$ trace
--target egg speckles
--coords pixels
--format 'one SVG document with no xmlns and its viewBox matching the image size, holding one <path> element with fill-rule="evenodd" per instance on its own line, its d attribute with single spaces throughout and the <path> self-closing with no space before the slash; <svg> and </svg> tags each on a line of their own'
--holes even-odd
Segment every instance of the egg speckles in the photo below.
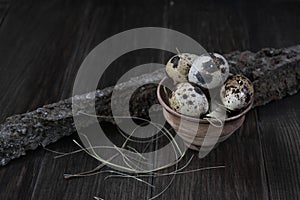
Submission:
<svg viewBox="0 0 300 200">
<path fill-rule="evenodd" d="M 222 85 L 227 78 L 229 73 L 229 67 L 228 63 L 224 57 L 219 54 L 215 53 L 210 53 L 208 54 L 202 55 L 196 58 L 193 63 L 191 67 L 188 75 L 188 79 L 189 81 L 207 89 L 211 89 L 216 87 Z"/>
<path fill-rule="evenodd" d="M 235 111 L 244 108 L 250 104 L 253 98 L 254 92 L 253 86 L 250 80 L 244 76 L 240 75 L 236 75 L 234 76 L 228 78 L 228 79 L 222 87 L 220 92 L 220 96 L 224 106 L 230 110 Z"/>
<path fill-rule="evenodd" d="M 177 86 L 175 91 L 173 91 L 171 96 L 169 99 L 169 103 L 171 108 L 176 111 L 182 114 L 195 117 L 199 117 L 207 112 L 209 108 L 209 104 L 207 99 L 205 95 L 199 87 L 186 82 L 187 83 L 179 83 Z"/>
<path fill-rule="evenodd" d="M 186 82 L 188 81 L 187 78 L 188 74 L 193 62 L 197 57 L 198 56 L 193 54 L 187 53 L 182 53 L 172 57 L 167 63 L 166 66 L 166 72 L 171 79 L 176 83 L 182 82 Z"/>
</svg>

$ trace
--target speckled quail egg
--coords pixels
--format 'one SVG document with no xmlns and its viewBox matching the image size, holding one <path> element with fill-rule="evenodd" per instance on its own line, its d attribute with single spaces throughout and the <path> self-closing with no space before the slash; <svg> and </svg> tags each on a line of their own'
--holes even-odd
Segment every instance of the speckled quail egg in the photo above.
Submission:
<svg viewBox="0 0 300 200">
<path fill-rule="evenodd" d="M 199 117 L 207 112 L 209 108 L 209 104 L 207 99 L 205 95 L 200 88 L 200 87 L 191 84 L 187 82 L 183 83 L 179 83 L 177 86 L 175 91 L 173 91 L 171 96 L 169 99 L 169 103 L 171 108 L 176 111 L 182 114 L 195 117 Z"/>
<path fill-rule="evenodd" d="M 215 53 L 209 53 L 200 56 L 195 59 L 191 67 L 188 75 L 188 79 L 189 81 L 198 85 L 204 88 L 211 89 L 222 85 L 227 78 L 229 74 L 229 67 L 228 63 L 224 57 L 219 54 Z"/>
<path fill-rule="evenodd" d="M 242 109 L 246 107 L 250 104 L 252 100 L 254 95 L 254 91 L 253 86 L 250 80 L 246 77 L 242 75 L 235 75 L 233 76 L 228 78 L 228 79 L 224 84 L 221 89 L 220 94 L 221 99 L 225 107 L 229 109 L 229 110 L 236 111 Z"/>
<path fill-rule="evenodd" d="M 173 83 L 186 82 L 188 81 L 188 74 L 193 62 L 198 56 L 194 54 L 186 53 L 182 53 L 174 56 L 167 62 L 166 67 L 166 72 L 169 77 L 175 82 Z"/>
</svg>

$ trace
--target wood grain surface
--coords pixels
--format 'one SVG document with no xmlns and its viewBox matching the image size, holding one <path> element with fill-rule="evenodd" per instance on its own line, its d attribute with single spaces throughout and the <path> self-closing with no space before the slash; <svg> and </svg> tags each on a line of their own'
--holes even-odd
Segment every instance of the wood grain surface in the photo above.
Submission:
<svg viewBox="0 0 300 200">
<path fill-rule="evenodd" d="M 208 50 L 225 53 L 235 50 L 249 50 L 256 51 L 264 47 L 281 48 L 297 44 L 300 40 L 300 2 L 295 0 L 287 1 L 282 0 L 254 1 L 222 1 L 192 0 L 188 2 L 175 0 L 134 1 L 52 0 L 0 0 L 0 121 L 13 114 L 22 113 L 52 102 L 67 98 L 71 95 L 72 85 L 79 67 L 86 55 L 100 42 L 121 31 L 144 26 L 157 26 L 175 29 L 192 37 Z M 100 163 L 82 153 L 54 160 L 54 154 L 41 148 L 13 161 L 0 169 L 0 199 L 67 199 L 91 199 L 95 196 L 108 200 L 117 200 L 147 199 L 159 193 L 172 181 L 170 186 L 158 199 L 300 199 L 300 161 L 299 94 L 251 111 L 247 116 L 244 124 L 240 129 L 203 159 L 194 158 L 187 169 L 192 169 L 209 166 L 225 165 L 225 168 L 178 175 L 172 180 L 172 176 L 142 178 L 156 187 L 154 188 L 132 179 L 113 178 L 105 179 L 107 173 L 89 177 L 66 180 L 62 177 L 64 173 L 76 173 L 92 169 Z M 163 52 L 147 50 L 126 55 L 112 64 L 107 73 L 100 81 L 101 87 L 113 85 L 122 74 L 133 66 L 152 61 L 166 62 L 168 55 Z M 77 149 L 72 140 L 78 138 L 74 134 L 48 147 L 53 150 L 67 152 Z M 190 150 L 180 165 L 184 165 L 194 153 Z M 109 123 L 103 123 L 104 127 L 114 129 Z M 163 171 L 168 172 L 175 169 L 170 168 Z"/>
</svg>

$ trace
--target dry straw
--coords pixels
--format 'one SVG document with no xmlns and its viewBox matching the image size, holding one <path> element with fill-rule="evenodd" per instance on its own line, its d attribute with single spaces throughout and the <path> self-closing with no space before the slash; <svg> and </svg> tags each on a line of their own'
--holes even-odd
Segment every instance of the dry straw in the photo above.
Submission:
<svg viewBox="0 0 300 200">
<path fill-rule="evenodd" d="M 129 141 L 137 141 L 131 138 L 133 134 L 137 131 L 140 126 L 135 127 L 125 141 L 121 147 L 113 146 L 92 146 L 86 135 L 80 133 L 89 145 L 88 147 L 84 147 L 80 145 L 77 141 L 73 140 L 74 142 L 80 149 L 72 152 L 65 153 L 59 152 L 45 148 L 47 150 L 54 153 L 59 154 L 54 158 L 60 158 L 81 152 L 84 152 L 95 159 L 102 163 L 91 170 L 74 174 L 65 173 L 63 178 L 67 179 L 79 177 L 94 176 L 94 175 L 107 173 L 110 174 L 106 176 L 105 180 L 111 178 L 130 178 L 140 182 L 150 187 L 154 188 L 155 186 L 142 179 L 144 177 L 152 177 L 157 178 L 161 177 L 172 176 L 171 180 L 165 188 L 160 192 L 154 196 L 148 199 L 152 200 L 158 197 L 164 193 L 170 186 L 174 180 L 176 175 L 180 175 L 197 172 L 207 170 L 225 168 L 225 166 L 219 166 L 207 167 L 196 169 L 184 171 L 184 169 L 188 167 L 193 158 L 193 155 L 182 168 L 178 168 L 178 165 L 185 155 L 185 152 L 182 152 L 169 130 L 165 128 L 162 124 L 155 123 L 145 119 L 137 117 L 119 116 L 114 116 L 114 118 L 125 119 L 135 119 L 142 120 L 151 125 L 163 133 L 172 145 L 174 152 L 178 159 L 173 162 L 160 167 L 149 170 L 145 170 L 140 168 L 136 163 L 140 162 L 144 164 L 152 164 L 151 162 L 147 162 L 147 158 L 146 158 L 140 153 L 135 149 L 127 145 L 128 142 Z M 110 149 L 117 152 L 115 155 L 106 160 L 100 157 L 95 151 L 95 149 Z M 99 171 L 105 166 L 112 166 L 122 170 L 130 171 L 131 174 L 122 172 L 115 170 L 105 170 Z M 117 156 L 121 156 L 126 166 L 118 165 L 112 162 L 113 159 L 117 157 Z M 138 160 L 126 153 L 125 148 L 126 144 L 128 149 L 137 154 L 140 159 Z M 92 117 L 103 118 L 113 118 L 106 116 L 91 115 L 87 113 L 81 112 L 81 114 L 87 115 Z M 176 168 L 172 171 L 167 173 L 159 173 L 159 171 L 166 169 L 172 167 Z M 95 195 L 94 199 L 99 200 L 103 200 L 103 198 L 97 197 Z M 122 134 L 121 130 L 119 134 Z"/>
</svg>

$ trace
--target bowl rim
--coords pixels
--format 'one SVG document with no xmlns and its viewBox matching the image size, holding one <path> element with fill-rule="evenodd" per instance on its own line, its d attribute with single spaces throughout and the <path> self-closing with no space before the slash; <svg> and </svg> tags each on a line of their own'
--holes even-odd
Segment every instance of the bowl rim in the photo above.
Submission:
<svg viewBox="0 0 300 200">
<path fill-rule="evenodd" d="M 196 118 L 181 114 L 175 111 L 168 106 L 164 101 L 160 94 L 161 91 L 161 87 L 166 80 L 169 79 L 166 75 L 159 83 L 156 91 L 159 102 L 167 112 L 168 112 L 175 116 L 189 121 L 205 123 L 209 123 L 207 120 Z M 225 122 L 227 122 L 235 120 L 243 116 L 252 108 L 253 104 L 253 99 L 251 102 L 245 110 L 237 115 L 225 119 Z"/>
</svg>

